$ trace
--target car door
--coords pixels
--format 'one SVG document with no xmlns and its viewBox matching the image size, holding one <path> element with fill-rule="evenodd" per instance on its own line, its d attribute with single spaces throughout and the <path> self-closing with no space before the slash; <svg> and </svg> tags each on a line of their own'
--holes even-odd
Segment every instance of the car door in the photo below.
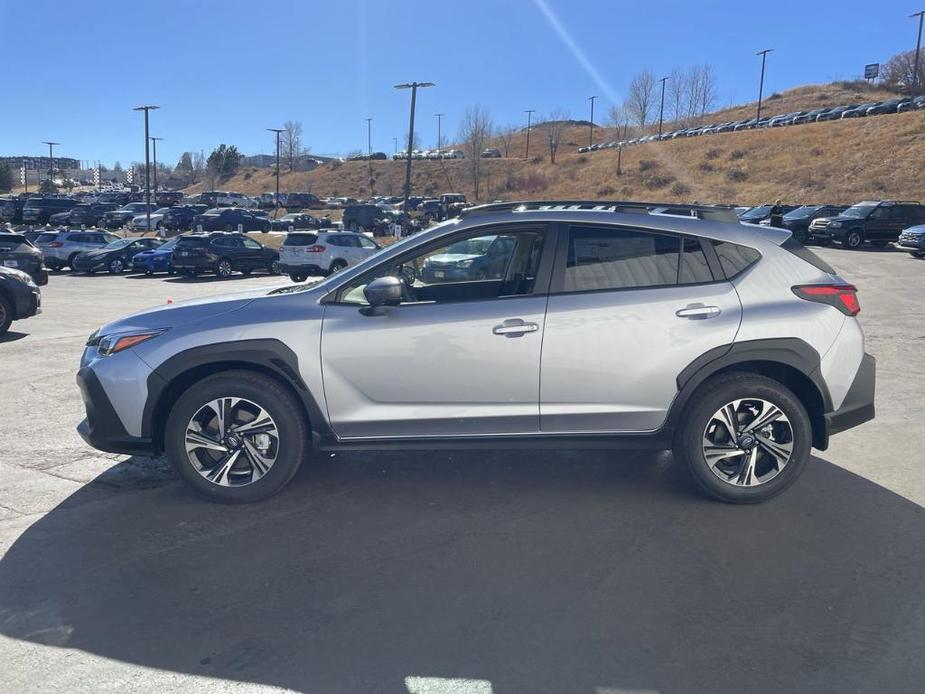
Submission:
<svg viewBox="0 0 925 694">
<path fill-rule="evenodd" d="M 358 262 L 379 251 L 381 247 L 369 238 L 363 235 L 357 236 L 357 241 L 360 247 L 360 250 L 358 254 Z"/>
<path fill-rule="evenodd" d="M 244 237 L 240 239 L 244 249 L 244 258 L 250 268 L 260 268 L 265 267 L 271 262 L 264 246 L 248 237 Z"/>
<path fill-rule="evenodd" d="M 881 240 L 885 238 L 889 238 L 890 231 L 894 223 L 893 218 L 895 206 L 891 205 L 881 205 L 873 210 L 867 218 L 864 231 L 866 239 L 871 240 Z"/>
<path fill-rule="evenodd" d="M 642 432 L 656 430 L 664 421 L 677 389 L 677 376 L 693 361 L 710 350 L 733 342 L 741 317 L 741 305 L 732 283 L 715 277 L 706 256 L 711 249 L 698 239 L 620 226 L 575 224 L 562 228 L 548 304 L 542 354 L 540 410 L 542 433 Z"/>
<path fill-rule="evenodd" d="M 519 226 L 499 225 L 461 233 L 454 240 L 507 234 L 516 238 L 504 277 L 487 280 L 459 275 L 448 281 L 424 282 L 420 271 L 429 257 L 446 252 L 448 241 L 440 241 L 409 251 L 338 287 L 326 300 L 322 329 L 321 354 L 325 401 L 331 426 L 339 438 L 419 437 L 534 434 L 539 430 L 539 372 L 548 279 L 553 250 L 550 231 L 543 225 Z M 385 275 L 404 277 L 405 299 L 400 305 L 371 312 L 363 296 L 363 288 L 372 278 Z"/>
</svg>

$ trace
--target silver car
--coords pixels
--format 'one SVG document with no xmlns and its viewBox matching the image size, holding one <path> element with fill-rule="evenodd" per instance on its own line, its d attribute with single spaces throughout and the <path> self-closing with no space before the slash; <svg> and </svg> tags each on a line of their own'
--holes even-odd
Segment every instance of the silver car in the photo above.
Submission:
<svg viewBox="0 0 925 694">
<path fill-rule="evenodd" d="M 281 273 L 288 274 L 293 281 L 301 282 L 311 275 L 329 275 L 357 264 L 380 250 L 380 246 L 364 234 L 360 233 L 332 230 L 294 231 L 289 233 L 280 248 L 279 268 Z"/>
<path fill-rule="evenodd" d="M 323 281 L 158 307 L 105 325 L 88 337 L 77 378 L 88 415 L 77 429 L 89 444 L 103 451 L 141 455 L 166 454 L 183 479 L 210 500 L 235 503 L 263 500 L 286 486 L 311 450 L 499 447 L 672 449 L 707 493 L 727 502 L 750 503 L 770 498 L 790 486 L 810 462 L 810 448 L 826 449 L 830 436 L 874 417 L 874 359 L 865 353 L 856 290 L 784 230 L 737 224 L 731 211 L 692 207 L 688 216 L 649 213 L 639 204 L 514 202 L 470 208 L 458 218 L 408 238 Z M 440 276 L 424 269 L 470 238 L 478 248 L 503 247 L 506 258 L 470 262 Z"/>
<path fill-rule="evenodd" d="M 120 239 L 116 235 L 103 231 L 63 230 L 61 231 L 46 231 L 37 236 L 34 245 L 43 252 L 46 267 L 53 270 L 58 270 L 72 266 L 74 260 L 81 252 L 97 250 L 102 248 L 111 242 Z"/>
</svg>

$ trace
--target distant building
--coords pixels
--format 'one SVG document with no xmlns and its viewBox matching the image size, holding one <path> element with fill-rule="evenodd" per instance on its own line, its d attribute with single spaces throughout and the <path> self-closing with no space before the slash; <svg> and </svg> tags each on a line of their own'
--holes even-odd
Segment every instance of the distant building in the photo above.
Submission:
<svg viewBox="0 0 925 694">
<path fill-rule="evenodd" d="M 6 164 L 12 169 L 17 170 L 25 166 L 27 171 L 47 171 L 51 166 L 51 160 L 46 156 L 4 156 L 0 158 L 0 164 Z M 61 170 L 80 169 L 80 162 L 76 159 L 65 157 L 54 157 L 54 164 L 55 168 Z"/>
</svg>

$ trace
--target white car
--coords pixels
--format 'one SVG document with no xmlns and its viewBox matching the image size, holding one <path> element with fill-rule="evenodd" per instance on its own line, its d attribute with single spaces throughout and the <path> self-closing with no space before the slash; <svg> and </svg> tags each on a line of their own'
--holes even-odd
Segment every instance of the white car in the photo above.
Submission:
<svg viewBox="0 0 925 694">
<path fill-rule="evenodd" d="M 237 207 L 247 209 L 258 208 L 258 202 L 241 193 L 235 192 L 224 192 L 218 196 L 215 207 Z"/>
<path fill-rule="evenodd" d="M 147 229 L 147 214 L 141 214 L 133 217 L 129 223 L 128 228 L 135 231 L 142 231 Z M 169 207 L 162 207 L 150 213 L 150 219 L 151 229 L 159 229 L 159 223 L 170 209 Z"/>
<path fill-rule="evenodd" d="M 293 281 L 300 282 L 313 275 L 329 275 L 360 262 L 380 250 L 380 246 L 365 234 L 352 232 L 333 230 L 316 231 L 295 231 L 288 234 L 280 249 L 279 269 L 281 274 L 288 274 Z"/>
<path fill-rule="evenodd" d="M 450 149 L 452 150 L 447 150 L 442 153 L 442 158 L 447 159 L 457 159 L 464 158 L 465 156 L 464 152 L 460 150 L 456 149 Z"/>
</svg>

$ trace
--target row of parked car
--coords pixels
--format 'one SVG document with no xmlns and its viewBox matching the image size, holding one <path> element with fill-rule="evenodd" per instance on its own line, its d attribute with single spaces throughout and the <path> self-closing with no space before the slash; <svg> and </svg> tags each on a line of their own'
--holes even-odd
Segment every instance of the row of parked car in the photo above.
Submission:
<svg viewBox="0 0 925 694">
<path fill-rule="evenodd" d="M 843 105 L 791 112 L 759 118 L 751 118 L 677 129 L 670 131 L 626 140 L 597 143 L 579 148 L 579 152 L 583 153 L 673 139 L 737 131 L 787 126 L 896 113 L 925 109 L 925 95 L 917 97 L 902 97 L 881 101 Z"/>
</svg>

